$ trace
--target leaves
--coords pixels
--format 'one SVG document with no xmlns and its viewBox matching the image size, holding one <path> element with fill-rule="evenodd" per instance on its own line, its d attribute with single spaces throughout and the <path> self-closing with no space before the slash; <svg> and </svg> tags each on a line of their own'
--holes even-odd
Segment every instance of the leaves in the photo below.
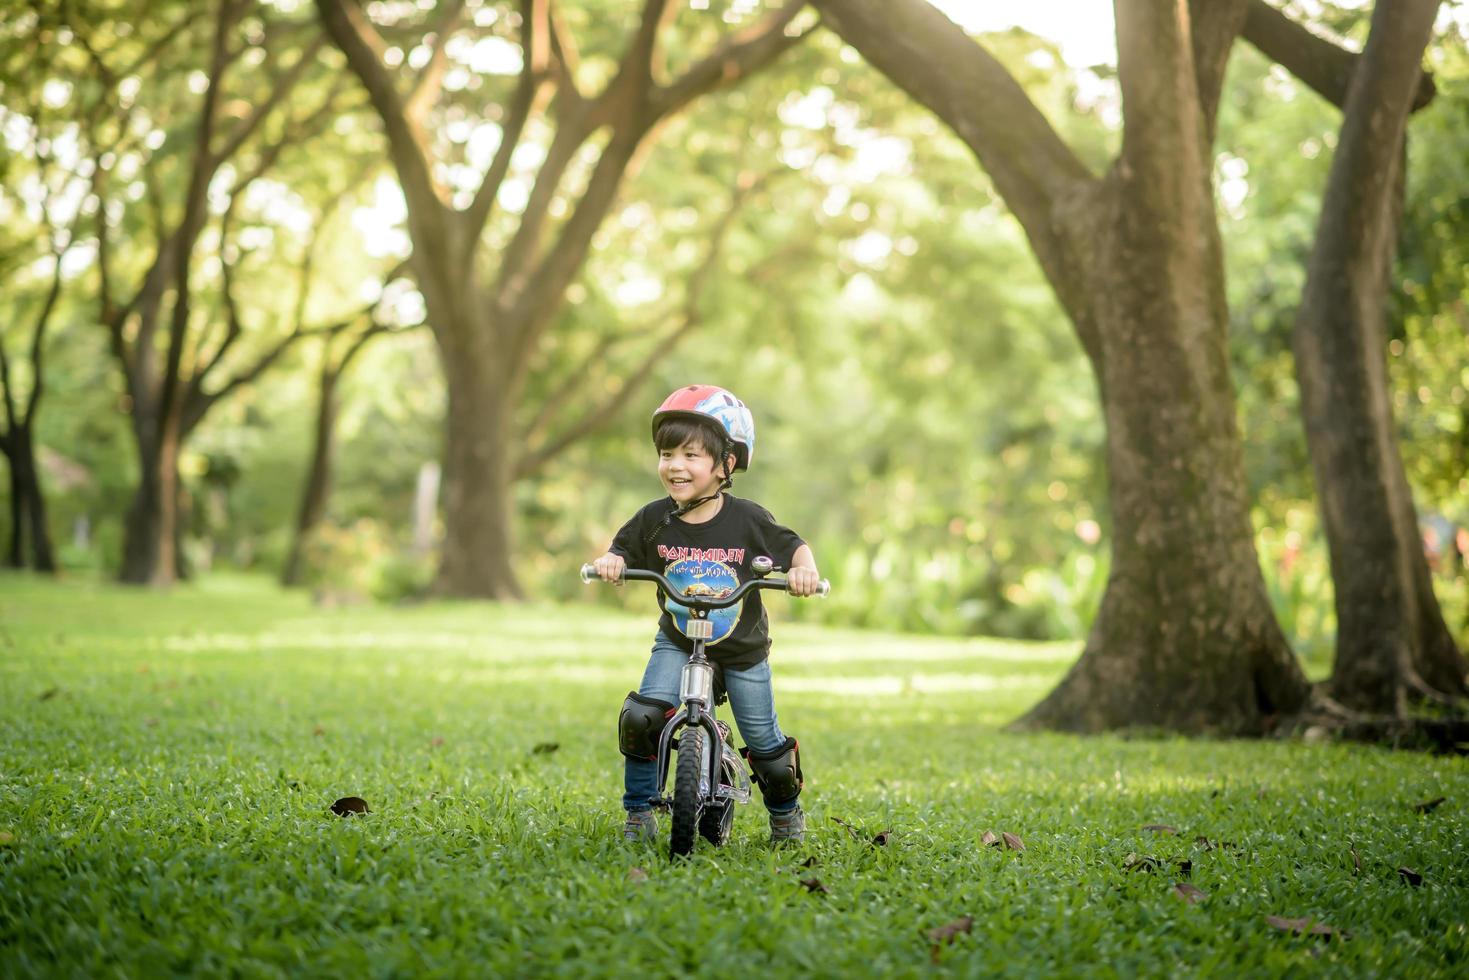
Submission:
<svg viewBox="0 0 1469 980">
<path fill-rule="evenodd" d="M 1011 850 L 1016 851 L 1024 851 L 1025 847 L 1024 843 L 1018 836 L 1008 832 L 1002 832 L 1001 836 L 1006 847 Z"/>
<path fill-rule="evenodd" d="M 1397 869 L 1400 876 L 1410 885 L 1414 887 L 1420 887 L 1423 882 L 1423 876 L 1418 872 L 1408 867 L 1404 866 Z"/>
<path fill-rule="evenodd" d="M 812 877 L 800 880 L 800 884 L 809 893 L 830 894 L 829 889 L 821 882 L 818 877 Z"/>
<path fill-rule="evenodd" d="M 624 878 L 630 882 L 643 882 L 648 880 L 649 875 L 643 868 L 634 866 L 628 869 Z"/>
<path fill-rule="evenodd" d="M 1177 835 L 1178 831 L 1175 827 L 1163 824 L 1151 824 L 1144 825 L 1142 829 L 1153 832 L 1170 835 Z"/>
<path fill-rule="evenodd" d="M 1435 798 L 1430 799 L 1414 804 L 1412 808 L 1415 812 L 1422 814 L 1430 813 L 1446 801 L 1446 797 L 1440 796 Z"/>
<path fill-rule="evenodd" d="M 331 811 L 339 816 L 344 817 L 354 814 L 360 814 L 370 812 L 369 804 L 363 799 L 355 796 L 350 796 L 339 799 L 330 806 Z"/>
<path fill-rule="evenodd" d="M 559 750 L 560 744 L 556 742 L 543 742 L 535 745 L 530 752 L 535 755 L 548 755 L 554 753 Z"/>
<path fill-rule="evenodd" d="M 58 696 L 61 692 L 59 687 L 54 686 L 45 690 L 38 696 L 38 700 L 42 702 L 48 701 Z"/>
<path fill-rule="evenodd" d="M 873 846 L 887 846 L 893 832 L 892 828 L 881 831 L 869 839 L 866 834 L 865 830 L 860 830 L 839 817 L 831 816 L 829 819 L 846 829 L 848 833 L 854 841 L 863 842 Z"/>
<path fill-rule="evenodd" d="M 1123 862 L 1122 868 L 1126 871 L 1139 871 L 1152 872 L 1158 870 L 1162 867 L 1162 862 L 1157 858 L 1151 856 L 1134 853 L 1129 853 Z"/>
<path fill-rule="evenodd" d="M 985 830 L 981 836 L 980 841 L 982 845 L 989 846 L 997 846 L 1000 842 L 1000 838 L 991 830 Z"/>
</svg>

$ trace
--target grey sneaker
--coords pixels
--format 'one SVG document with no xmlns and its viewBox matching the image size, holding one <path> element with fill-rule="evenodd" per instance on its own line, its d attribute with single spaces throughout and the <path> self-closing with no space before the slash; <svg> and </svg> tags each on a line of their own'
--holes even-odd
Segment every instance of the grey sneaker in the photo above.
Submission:
<svg viewBox="0 0 1469 980">
<path fill-rule="evenodd" d="M 629 843 L 642 843 L 651 844 L 656 843 L 658 832 L 658 826 L 656 816 L 652 810 L 641 810 L 637 811 L 628 811 L 623 831 L 623 840 Z"/>
<path fill-rule="evenodd" d="M 771 831 L 770 844 L 777 845 L 789 843 L 796 844 L 803 843 L 806 823 L 804 811 L 798 806 L 788 813 L 769 813 Z"/>
</svg>

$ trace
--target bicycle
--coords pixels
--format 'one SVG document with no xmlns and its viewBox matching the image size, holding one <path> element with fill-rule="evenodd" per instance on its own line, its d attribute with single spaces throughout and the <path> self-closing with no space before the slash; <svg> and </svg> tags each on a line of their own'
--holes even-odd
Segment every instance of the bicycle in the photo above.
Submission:
<svg viewBox="0 0 1469 980">
<path fill-rule="evenodd" d="M 771 559 L 763 556 L 752 559 L 753 577 L 725 595 L 691 595 L 688 590 L 681 591 L 659 572 L 626 568 L 621 579 L 655 582 L 667 601 L 688 609 L 686 634 L 693 642 L 692 653 L 682 672 L 679 699 L 681 707 L 660 734 L 657 758 L 659 797 L 655 804 L 671 810 L 670 859 L 687 855 L 694 849 L 697 832 L 717 848 L 728 842 L 736 803 L 750 802 L 750 778 L 732 744 L 730 725 L 715 717 L 715 708 L 726 699 L 722 691 L 716 695 L 714 666 L 705 653 L 706 641 L 713 637 L 713 623 L 707 618 L 710 611 L 734 605 L 755 589 L 788 590 L 787 579 L 766 577 L 775 569 Z M 664 796 L 673 751 L 677 750 L 673 797 Z M 583 564 L 580 577 L 585 585 L 599 580 L 593 565 Z M 829 596 L 830 581 L 821 579 L 816 596 Z M 711 748 L 721 746 L 717 754 Z"/>
</svg>

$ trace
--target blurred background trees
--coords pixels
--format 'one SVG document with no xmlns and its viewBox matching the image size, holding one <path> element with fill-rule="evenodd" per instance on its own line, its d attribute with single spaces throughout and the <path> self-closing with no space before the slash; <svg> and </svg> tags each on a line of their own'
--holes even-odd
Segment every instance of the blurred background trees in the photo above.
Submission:
<svg viewBox="0 0 1469 980">
<path fill-rule="evenodd" d="M 624 516 L 656 494 L 645 416 L 668 389 L 695 379 L 725 384 L 751 403 L 761 430 L 757 465 L 736 484 L 810 539 L 838 594 L 780 614 L 919 631 L 1082 639 L 1109 574 L 1110 524 L 1100 405 L 1086 356 L 1013 219 L 967 146 L 806 13 L 791 23 L 805 37 L 765 65 L 670 114 L 621 180 L 531 350 L 506 425 L 516 435 L 506 507 L 516 529 L 506 558 L 516 584 L 533 598 L 631 601 L 581 590 L 571 570 L 601 549 Z M 5 458 L 26 430 L 57 565 L 145 582 L 230 568 L 281 575 L 291 554 L 319 444 L 323 378 L 331 376 L 333 475 L 296 553 L 296 577 L 326 602 L 423 596 L 441 572 L 445 525 L 447 354 L 417 269 L 401 274 L 419 245 L 382 116 L 310 3 L 49 0 L 0 15 L 0 273 L 6 288 Z M 1229 306 L 1228 341 L 1256 549 L 1275 615 L 1313 677 L 1327 672 L 1337 616 L 1289 346 L 1342 112 L 1245 42 L 1235 43 L 1221 90 L 1212 168 Z M 1469 69 L 1462 10 L 1441 12 L 1424 58 L 1438 93 L 1408 124 L 1407 182 L 1385 324 L 1388 393 L 1430 569 L 1450 632 L 1463 644 L 1469 619 L 1463 552 L 1469 518 L 1465 192 L 1469 177 Z M 438 73 L 439 100 L 424 118 L 433 177 L 449 190 L 447 208 L 469 208 L 500 147 L 526 64 L 521 3 L 373 3 L 360 8 L 383 40 L 377 63 L 406 99 L 423 73 Z M 1087 167 L 1099 174 L 1120 149 L 1122 114 L 1114 64 L 1076 62 L 1059 41 L 1008 28 L 981 38 Z M 556 139 L 554 99 L 507 157 L 476 259 L 479 281 L 494 284 Z M 579 97 L 592 98 L 610 82 L 645 9 L 631 0 L 566 0 L 548 7 L 575 39 Z M 669 2 L 664 84 L 779 8 L 752 0 Z M 565 162 L 567 185 L 544 202 L 547 248 L 570 219 L 607 143 L 608 129 Z M 1294 19 L 1360 48 L 1370 10 L 1285 6 Z M 26 470 L 0 484 L 9 548 Z M 376 323 L 380 328 L 341 371 L 343 354 Z M 453 45 L 436 33 L 451 6 L 457 16 Z"/>
</svg>

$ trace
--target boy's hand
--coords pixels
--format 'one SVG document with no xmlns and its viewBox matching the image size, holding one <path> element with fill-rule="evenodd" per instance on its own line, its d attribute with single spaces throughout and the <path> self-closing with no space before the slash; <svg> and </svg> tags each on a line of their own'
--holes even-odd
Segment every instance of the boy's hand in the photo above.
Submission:
<svg viewBox="0 0 1469 980">
<path fill-rule="evenodd" d="M 788 591 L 791 595 L 801 597 L 808 597 L 813 595 L 817 592 L 820 580 L 819 572 L 815 568 L 802 566 L 794 566 L 787 574 Z"/>
<path fill-rule="evenodd" d="M 609 552 L 595 560 L 592 564 L 600 578 L 604 581 L 619 585 L 623 584 L 622 577 L 626 569 L 626 562 L 622 556 Z"/>
</svg>

